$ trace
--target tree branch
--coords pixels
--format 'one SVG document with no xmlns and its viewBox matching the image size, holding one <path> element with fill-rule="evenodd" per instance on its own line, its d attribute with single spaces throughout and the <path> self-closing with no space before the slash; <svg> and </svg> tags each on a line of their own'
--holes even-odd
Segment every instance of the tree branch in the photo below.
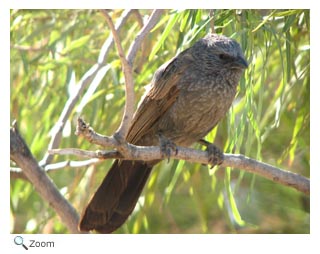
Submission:
<svg viewBox="0 0 320 254">
<path fill-rule="evenodd" d="M 21 136 L 15 124 L 14 126 L 10 128 L 10 158 L 22 169 L 24 174 L 28 178 L 42 198 L 48 202 L 57 213 L 60 217 L 62 221 L 67 227 L 71 233 L 81 233 L 78 229 L 78 225 L 79 217 L 77 212 L 61 194 L 55 185 L 52 181 L 42 169 L 31 153 L 28 147 Z"/>
<path fill-rule="evenodd" d="M 77 135 L 82 136 L 90 142 L 104 147 L 108 146 L 117 150 L 115 151 L 86 151 L 84 150 L 71 148 L 67 149 L 57 149 L 49 151 L 48 153 L 64 155 L 75 155 L 80 157 L 104 159 L 116 159 L 137 160 L 150 161 L 164 158 L 159 147 L 155 146 L 145 147 L 147 146 L 136 146 L 131 144 L 125 143 L 110 142 L 108 137 L 98 134 L 87 124 L 81 119 L 77 122 L 81 124 L 81 128 L 77 127 Z M 219 166 L 237 168 L 252 173 L 256 174 L 273 181 L 296 189 L 308 195 L 310 194 L 310 180 L 307 178 L 302 176 L 255 160 L 242 155 L 224 154 L 224 162 Z M 209 164 L 208 152 L 177 146 L 177 153 L 172 153 L 170 158 L 175 159 L 183 160 L 194 163 Z M 121 153 L 125 150 L 125 154 Z"/>
<path fill-rule="evenodd" d="M 121 60 L 122 70 L 124 75 L 126 88 L 125 91 L 125 108 L 122 120 L 120 125 L 118 129 L 114 135 L 115 138 L 121 142 L 124 140 L 134 113 L 134 85 L 132 71 L 132 66 L 128 62 L 126 58 L 117 32 L 114 26 L 111 18 L 106 10 L 102 10 L 113 36 L 120 60 Z"/>
<path fill-rule="evenodd" d="M 132 66 L 133 64 L 133 62 L 137 52 L 141 45 L 143 41 L 146 36 L 151 30 L 158 22 L 164 10 L 154 10 L 151 15 L 147 22 L 137 35 L 134 41 L 131 45 L 128 52 L 128 57 L 127 57 L 129 65 Z"/>
<path fill-rule="evenodd" d="M 102 161 L 96 158 L 86 160 L 82 161 L 73 161 L 69 160 L 56 163 L 49 164 L 43 167 L 43 170 L 47 173 L 48 173 L 69 167 L 70 168 L 75 168 L 88 167 L 88 166 L 100 163 Z M 11 167 L 10 170 L 10 179 L 22 179 L 26 181 L 30 181 L 29 180 L 20 168 Z"/>
<path fill-rule="evenodd" d="M 54 149 L 58 147 L 61 141 L 62 133 L 64 127 L 66 122 L 77 103 L 81 95 L 85 89 L 96 77 L 105 66 L 107 61 L 106 60 L 112 45 L 113 45 L 113 37 L 109 36 L 106 40 L 102 48 L 101 49 L 99 57 L 97 63 L 90 68 L 83 76 L 77 85 L 76 84 L 77 90 L 71 94 L 64 107 L 62 111 L 58 120 L 53 128 L 52 138 L 49 143 L 48 150 Z M 129 10 L 127 12 L 126 10 L 118 21 L 115 28 L 116 31 L 119 31 L 133 11 Z M 45 165 L 49 164 L 52 160 L 52 155 L 47 153 L 44 157 L 39 164 L 41 165 Z"/>
<path fill-rule="evenodd" d="M 301 192 L 305 193 L 306 195 L 310 195 L 310 179 L 295 173 L 281 169 L 265 163 L 257 161 L 253 159 L 246 157 L 243 155 L 239 155 L 229 154 L 224 160 L 221 166 L 227 166 L 244 170 L 251 173 L 257 174 L 263 177 L 286 186 L 294 188 Z"/>
<path fill-rule="evenodd" d="M 114 26 L 111 18 L 106 10 L 102 10 L 102 12 L 105 17 L 109 27 L 111 30 L 118 52 L 119 57 L 121 61 L 123 73 L 125 78 L 125 83 L 126 87 L 125 92 L 126 93 L 125 108 L 121 123 L 119 127 L 114 136 L 119 142 L 124 142 L 125 137 L 130 125 L 134 112 L 134 86 L 133 75 L 132 67 L 135 56 L 143 41 L 146 36 L 157 23 L 163 11 L 164 10 L 154 10 L 151 15 L 147 22 L 137 35 L 137 36 L 133 43 L 131 44 L 127 58 L 126 58 L 117 32 Z"/>
</svg>

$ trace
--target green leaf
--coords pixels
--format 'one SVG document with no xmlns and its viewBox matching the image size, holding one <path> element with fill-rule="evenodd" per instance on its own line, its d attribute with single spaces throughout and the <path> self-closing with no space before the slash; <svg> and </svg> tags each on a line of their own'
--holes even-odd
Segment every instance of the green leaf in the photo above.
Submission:
<svg viewBox="0 0 320 254">
<path fill-rule="evenodd" d="M 82 47 L 86 45 L 90 39 L 91 36 L 89 35 L 85 35 L 87 36 L 83 36 L 78 39 L 71 42 L 70 45 L 66 46 L 63 50 L 62 53 L 63 55 L 71 52 L 72 51 Z"/>
<path fill-rule="evenodd" d="M 149 61 L 154 58 L 155 54 L 156 55 L 160 48 L 163 44 L 166 39 L 169 35 L 173 27 L 176 23 L 179 18 L 180 18 L 181 14 L 182 13 L 176 13 L 171 15 L 167 25 L 160 38 L 155 45 L 152 50 L 149 56 Z"/>
</svg>

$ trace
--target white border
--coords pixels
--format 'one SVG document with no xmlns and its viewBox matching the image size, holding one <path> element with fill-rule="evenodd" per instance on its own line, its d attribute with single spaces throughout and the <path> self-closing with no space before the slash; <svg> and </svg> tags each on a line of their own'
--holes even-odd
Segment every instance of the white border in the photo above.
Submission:
<svg viewBox="0 0 320 254">
<path fill-rule="evenodd" d="M 115 252 L 120 253 L 124 252 L 136 253 L 196 253 L 200 252 L 251 253 L 316 253 L 318 248 L 312 246 L 319 241 L 320 229 L 319 189 L 320 185 L 320 150 L 319 146 L 320 138 L 320 127 L 319 123 L 320 115 L 320 103 L 319 57 L 320 38 L 319 36 L 320 12 L 316 1 L 303 1 L 299 0 L 289 1 L 263 1 L 265 5 L 255 0 L 243 1 L 214 1 L 210 0 L 184 1 L 182 5 L 179 0 L 175 1 L 162 0 L 155 4 L 150 1 L 139 1 L 133 6 L 133 0 L 112 1 L 54 0 L 48 6 L 47 1 L 39 0 L 3 0 L 0 4 L 0 25 L 1 42 L 0 46 L 1 66 L 1 88 L 0 101 L 2 110 L 0 110 L 0 122 L 2 126 L 0 133 L 1 148 L 0 159 L 2 166 L 0 170 L 0 183 L 2 196 L 0 200 L 0 253 L 25 253 L 24 249 L 14 245 L 13 241 L 14 235 L 9 234 L 9 218 L 10 214 L 9 207 L 10 202 L 9 197 L 10 184 L 9 179 L 9 150 L 10 102 L 10 84 L 9 65 L 10 57 L 9 52 L 10 34 L 9 30 L 10 24 L 9 10 L 17 8 L 47 9 L 114 8 L 135 8 L 140 9 L 159 8 L 168 9 L 181 7 L 186 8 L 236 8 L 249 9 L 274 8 L 278 9 L 287 8 L 300 8 L 311 9 L 311 137 L 311 223 L 311 235 L 306 235 L 25 235 L 25 241 L 35 238 L 39 241 L 55 240 L 56 246 L 53 250 L 48 248 L 44 252 L 52 253 L 72 251 L 90 252 L 97 251 L 106 253 Z M 35 249 L 31 250 L 43 253 L 44 249 Z"/>
</svg>

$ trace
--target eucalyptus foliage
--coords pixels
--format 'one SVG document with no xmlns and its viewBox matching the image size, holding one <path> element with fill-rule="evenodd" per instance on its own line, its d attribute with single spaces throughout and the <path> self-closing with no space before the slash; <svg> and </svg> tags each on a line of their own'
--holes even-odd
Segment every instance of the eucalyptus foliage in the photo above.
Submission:
<svg viewBox="0 0 320 254">
<path fill-rule="evenodd" d="M 137 103 L 144 91 L 143 87 L 151 81 L 154 72 L 162 64 L 209 32 L 221 33 L 233 38 L 241 44 L 250 65 L 241 81 L 236 99 L 226 118 L 206 138 L 228 153 L 239 153 L 308 177 L 310 172 L 310 55 L 309 10 L 166 10 L 159 23 L 147 37 L 134 62 L 134 76 Z M 153 172 L 134 212 L 118 233 L 309 233 L 309 199 L 296 191 L 237 169 L 223 168 L 191 164 L 181 161 L 162 162 Z M 79 80 L 97 61 L 101 49 L 110 32 L 103 15 L 97 10 L 11 10 L 11 74 L 11 120 L 16 119 L 22 135 L 39 162 L 47 152 L 53 127 L 58 119 L 68 98 L 73 94 Z M 100 83 L 87 88 L 80 98 L 65 127 L 60 147 L 72 147 L 95 150 L 99 148 L 74 135 L 76 120 L 80 114 L 99 133 L 110 135 L 115 131 L 121 120 L 124 104 L 124 79 L 116 49 L 112 47 L 106 63 L 106 72 Z M 11 179 L 11 224 L 13 233 L 67 233 L 66 228 L 46 202 L 39 197 L 31 184 L 21 179 Z M 48 173 L 60 190 L 80 213 L 101 181 L 112 161 L 106 161 L 88 168 L 64 168 Z M 126 52 L 152 10 L 140 10 L 133 12 L 119 33 L 123 47 Z M 122 14 L 123 10 L 114 10 L 110 12 L 115 24 Z M 74 157 L 54 157 L 53 162 L 79 159 Z"/>
</svg>

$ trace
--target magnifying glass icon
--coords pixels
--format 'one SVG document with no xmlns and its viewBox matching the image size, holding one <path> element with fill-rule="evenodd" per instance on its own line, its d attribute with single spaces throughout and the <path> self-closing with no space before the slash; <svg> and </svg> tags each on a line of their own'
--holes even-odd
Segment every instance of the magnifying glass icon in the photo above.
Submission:
<svg viewBox="0 0 320 254">
<path fill-rule="evenodd" d="M 22 245 L 27 251 L 28 249 L 26 245 L 24 245 L 23 240 L 24 239 L 20 236 L 16 236 L 14 239 L 14 243 L 17 245 Z"/>
</svg>

